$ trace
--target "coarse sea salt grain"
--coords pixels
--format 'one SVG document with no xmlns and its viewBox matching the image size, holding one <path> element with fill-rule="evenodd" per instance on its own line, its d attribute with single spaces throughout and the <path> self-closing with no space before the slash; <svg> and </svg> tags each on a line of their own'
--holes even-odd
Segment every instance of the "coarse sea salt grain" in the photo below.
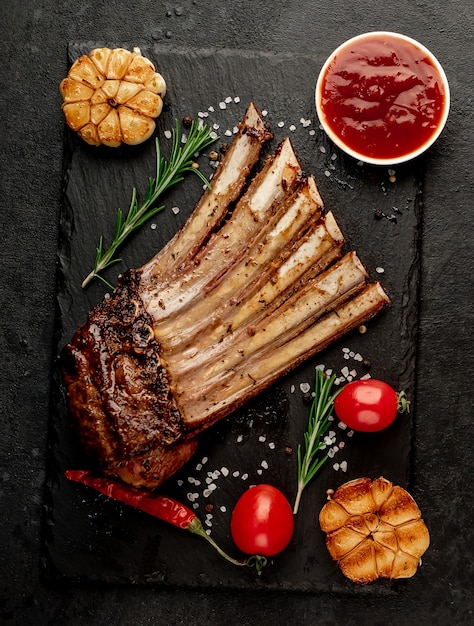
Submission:
<svg viewBox="0 0 474 626">
<path fill-rule="evenodd" d="M 158 227 L 157 226 L 156 223 L 152 223 L 150 226 L 151 229 L 154 230 Z"/>
<path fill-rule="evenodd" d="M 285 126 L 285 122 L 283 121 L 279 121 L 281 122 L 277 122 L 279 123 L 277 124 L 279 128 L 283 128 Z"/>
<path fill-rule="evenodd" d="M 384 271 L 385 271 L 383 267 L 376 267 L 375 271 L 380 274 L 384 273 Z"/>
<path fill-rule="evenodd" d="M 220 511 L 223 513 L 224 513 L 228 510 L 227 509 L 225 505 L 221 505 L 220 507 Z"/>
<path fill-rule="evenodd" d="M 293 125 L 290 125 L 289 129 L 292 133 L 293 132 L 296 130 L 296 126 L 292 124 Z"/>
<path fill-rule="evenodd" d="M 260 442 L 264 442 L 266 441 L 266 437 L 265 435 L 261 435 L 261 437 L 260 435 L 258 439 L 259 441 Z"/>
<path fill-rule="evenodd" d="M 164 135 L 166 139 L 170 139 L 172 136 L 172 132 L 169 130 L 165 130 L 164 133 Z"/>
<path fill-rule="evenodd" d="M 225 110 L 227 107 L 225 102 L 223 101 L 222 101 L 219 103 L 219 107 L 221 110 Z"/>
<path fill-rule="evenodd" d="M 227 477 L 229 474 L 229 469 L 226 467 L 222 467 L 220 471 L 221 471 L 222 476 Z"/>
<path fill-rule="evenodd" d="M 234 99 L 234 103 L 240 103 L 241 100 L 239 96 L 236 96 Z"/>
<path fill-rule="evenodd" d="M 177 206 L 173 206 L 171 209 L 172 212 L 176 215 L 180 212 L 180 208 Z"/>
<path fill-rule="evenodd" d="M 231 130 L 227 129 L 224 134 L 225 134 L 225 136 L 229 137 L 233 135 L 231 134 L 233 134 Z"/>
<path fill-rule="evenodd" d="M 273 450 L 273 448 L 274 450 L 276 446 L 274 442 L 270 442 L 268 445 L 269 448 Z"/>
<path fill-rule="evenodd" d="M 301 392 L 305 394 L 309 392 L 311 388 L 311 386 L 309 383 L 305 382 L 301 383 L 300 384 L 300 388 Z"/>
</svg>

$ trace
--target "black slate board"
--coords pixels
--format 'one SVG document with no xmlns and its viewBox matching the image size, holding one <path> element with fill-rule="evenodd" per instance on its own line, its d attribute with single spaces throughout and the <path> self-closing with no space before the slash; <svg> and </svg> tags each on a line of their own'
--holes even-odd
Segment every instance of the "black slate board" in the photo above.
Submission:
<svg viewBox="0 0 474 626">
<path fill-rule="evenodd" d="M 356 249 L 373 279 L 380 278 L 392 300 L 392 306 L 370 323 L 367 334 L 352 333 L 284 379 L 270 390 L 205 434 L 194 459 L 162 489 L 193 507 L 217 542 L 238 557 L 228 531 L 231 509 L 240 494 L 253 483 L 267 482 L 277 485 L 293 503 L 296 486 L 296 454 L 288 455 L 287 448 L 296 449 L 306 427 L 309 405 L 299 384 L 314 382 L 314 368 L 321 364 L 342 376 L 357 378 L 367 374 L 361 359 L 371 361 L 370 375 L 387 381 L 413 398 L 416 349 L 422 161 L 396 169 L 394 182 L 389 171 L 356 164 L 333 147 L 318 127 L 313 102 L 314 84 L 324 56 L 245 53 L 234 50 L 186 50 L 155 46 L 142 48 L 142 53 L 153 60 L 168 82 L 168 92 L 156 132 L 167 154 L 165 132 L 184 116 L 201 117 L 221 135 L 215 146 L 231 141 L 233 129 L 252 99 L 264 110 L 275 137 L 267 148 L 267 153 L 289 134 L 305 171 L 315 175 L 327 208 L 333 210 L 351 249 Z M 350 435 L 334 424 L 336 443 L 343 445 L 304 493 L 292 543 L 260 577 L 224 561 L 203 541 L 64 479 L 63 470 L 86 465 L 68 421 L 59 369 L 55 363 L 43 559 L 44 574 L 49 581 L 205 588 L 227 588 L 391 595 L 401 583 L 382 581 L 362 588 L 349 582 L 337 571 L 328 554 L 316 520 L 327 490 L 358 476 L 384 477 L 408 487 L 414 410 L 379 435 Z M 88 146 L 65 129 L 63 205 L 59 251 L 57 346 L 59 350 L 84 320 L 89 309 L 103 297 L 104 287 L 98 280 L 85 291 L 79 286 L 90 269 L 100 234 L 111 239 L 117 207 L 128 208 L 132 186 L 143 193 L 154 170 L 154 142 L 112 150 Z M 191 177 L 166 198 L 167 209 L 122 249 L 123 262 L 107 276 L 112 282 L 121 270 L 142 265 L 172 236 L 192 210 L 203 189 L 198 177 Z M 132 47 L 119 42 L 80 42 L 69 45 L 69 62 L 99 45 Z M 206 176 L 213 171 L 205 154 L 198 160 Z M 377 209 L 385 215 L 377 220 L 374 215 Z M 213 505 L 212 514 L 204 508 L 207 503 Z"/>
</svg>

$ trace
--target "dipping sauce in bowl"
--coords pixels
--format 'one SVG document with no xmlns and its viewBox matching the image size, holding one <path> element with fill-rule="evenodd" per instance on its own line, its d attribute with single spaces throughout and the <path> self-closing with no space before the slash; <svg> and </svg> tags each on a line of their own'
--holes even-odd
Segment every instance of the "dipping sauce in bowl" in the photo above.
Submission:
<svg viewBox="0 0 474 626">
<path fill-rule="evenodd" d="M 420 155 L 436 140 L 443 129 L 448 116 L 450 101 L 449 86 L 443 68 L 431 52 L 422 45 L 409 37 L 396 33 L 377 31 L 354 37 L 336 49 L 323 66 L 316 85 L 316 108 L 321 125 L 334 143 L 351 156 L 368 163 L 384 165 L 401 163 Z"/>
</svg>

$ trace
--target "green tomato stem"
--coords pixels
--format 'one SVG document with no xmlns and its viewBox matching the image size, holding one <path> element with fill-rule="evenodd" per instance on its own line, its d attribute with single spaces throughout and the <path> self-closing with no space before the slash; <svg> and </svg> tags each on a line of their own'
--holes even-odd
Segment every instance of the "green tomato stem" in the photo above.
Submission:
<svg viewBox="0 0 474 626">
<path fill-rule="evenodd" d="M 199 536 L 206 540 L 219 554 L 221 556 L 229 562 L 237 566 L 246 566 L 250 568 L 255 568 L 258 575 L 260 575 L 263 569 L 267 565 L 267 561 L 266 557 L 259 555 L 254 555 L 244 560 L 239 560 L 235 559 L 226 553 L 205 531 L 199 518 L 196 517 L 188 524 L 187 528 L 190 532 Z"/>
</svg>

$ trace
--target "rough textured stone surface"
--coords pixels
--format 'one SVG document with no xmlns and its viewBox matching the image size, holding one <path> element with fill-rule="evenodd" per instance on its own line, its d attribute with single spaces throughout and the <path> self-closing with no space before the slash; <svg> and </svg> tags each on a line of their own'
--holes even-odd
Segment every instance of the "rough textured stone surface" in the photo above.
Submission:
<svg viewBox="0 0 474 626">
<path fill-rule="evenodd" d="M 221 624 L 223 619 L 238 624 L 286 623 L 298 616 L 300 623 L 403 623 L 472 624 L 472 526 L 467 495 L 472 488 L 472 391 L 469 385 L 472 369 L 472 250 L 470 232 L 473 120 L 469 54 L 473 17 L 469 6 L 453 2 L 382 4 L 367 0 L 355 4 L 339 1 L 274 3 L 187 1 L 178 5 L 137 1 L 132 7 L 122 2 L 58 4 L 48 0 L 34 6 L 7 0 L 2 5 L 0 24 L 1 71 L 0 129 L 2 252 L 2 353 L 5 360 L 1 386 L 2 427 L 0 467 L 2 512 L 0 611 L 5 623 L 96 624 L 115 623 Z M 63 132 L 58 85 L 67 72 L 67 43 L 72 40 L 151 45 L 226 48 L 282 53 L 327 54 L 349 36 L 372 29 L 398 30 L 423 42 L 438 56 L 448 75 L 452 91 L 452 111 L 445 131 L 425 162 L 421 243 L 421 272 L 415 431 L 410 488 L 429 525 L 433 541 L 420 572 L 392 596 L 376 597 L 362 589 L 360 595 L 348 597 L 333 593 L 303 595 L 278 592 L 265 593 L 103 588 L 46 585 L 40 574 L 44 484 L 50 419 L 51 373 L 55 351 L 56 261 L 62 181 Z M 195 68 L 199 90 L 205 90 L 206 80 Z"/>
</svg>

